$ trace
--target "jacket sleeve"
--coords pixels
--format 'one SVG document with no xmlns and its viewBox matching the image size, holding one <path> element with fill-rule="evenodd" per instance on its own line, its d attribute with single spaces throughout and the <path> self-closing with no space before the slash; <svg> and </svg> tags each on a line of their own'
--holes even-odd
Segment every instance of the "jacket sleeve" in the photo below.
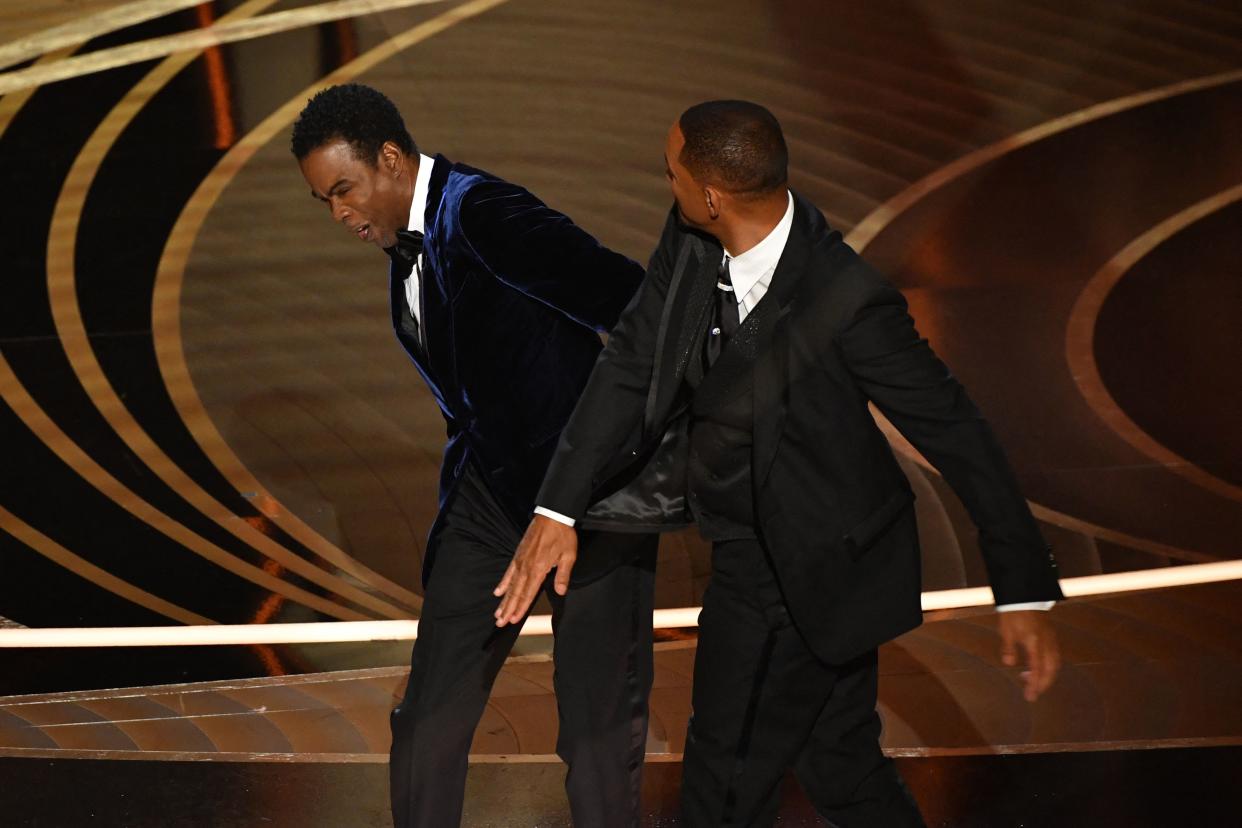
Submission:
<svg viewBox="0 0 1242 828">
<path fill-rule="evenodd" d="M 997 605 L 1061 599 L 1056 567 L 998 441 L 965 390 L 917 332 L 903 296 L 897 289 L 877 279 L 835 341 L 844 362 L 862 391 L 893 424 L 944 476 L 966 507 L 978 529 L 980 543 Z"/>
<path fill-rule="evenodd" d="M 503 181 L 484 179 L 473 185 L 463 196 L 460 208 L 461 232 L 475 255 L 497 279 L 544 303 L 598 332 L 609 332 L 644 278 L 641 265 L 608 249 L 564 215 L 552 209 L 523 188 Z"/>
<path fill-rule="evenodd" d="M 574 519 L 580 519 L 590 504 L 592 492 L 600 483 L 598 476 L 617 457 L 637 450 L 642 436 L 643 416 L 651 382 L 658 330 L 671 279 L 672 259 L 680 237 L 675 215 L 671 212 L 641 287 L 621 316 L 595 366 L 581 397 L 562 434 L 535 504 Z"/>
</svg>

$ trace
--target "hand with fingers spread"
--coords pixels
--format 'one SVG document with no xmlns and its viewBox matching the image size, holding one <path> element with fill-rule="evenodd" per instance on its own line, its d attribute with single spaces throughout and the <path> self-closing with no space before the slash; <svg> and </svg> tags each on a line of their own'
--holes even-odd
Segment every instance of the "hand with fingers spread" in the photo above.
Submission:
<svg viewBox="0 0 1242 828">
<path fill-rule="evenodd" d="M 1019 664 L 1019 648 L 1023 651 L 1027 669 L 1021 674 L 1025 684 L 1024 696 L 1028 702 L 1033 702 L 1052 685 L 1060 669 L 1061 659 L 1058 641 L 1055 631 L 1047 617 L 1047 611 L 1008 611 L 999 614 L 999 629 L 1002 641 L 1001 659 L 1006 666 L 1013 667 Z"/>
<path fill-rule="evenodd" d="M 503 598 L 495 613 L 497 628 L 522 621 L 536 597 L 548 573 L 555 567 L 554 588 L 558 595 L 565 595 L 569 587 L 571 573 L 577 557 L 577 533 L 573 527 L 537 514 L 529 526 L 512 560 L 493 595 Z"/>
</svg>

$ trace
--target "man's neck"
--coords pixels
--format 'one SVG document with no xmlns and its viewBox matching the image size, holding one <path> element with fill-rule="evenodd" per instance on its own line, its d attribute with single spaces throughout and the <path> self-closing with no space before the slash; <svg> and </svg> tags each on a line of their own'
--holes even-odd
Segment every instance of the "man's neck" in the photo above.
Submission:
<svg viewBox="0 0 1242 828">
<path fill-rule="evenodd" d="M 724 223 L 712 226 L 711 232 L 721 243 L 730 256 L 738 256 L 746 252 L 764 240 L 782 220 L 788 207 L 788 196 L 783 188 L 778 196 L 773 196 L 750 202 L 735 202 L 736 206 L 731 215 Z"/>
<path fill-rule="evenodd" d="M 409 226 L 411 214 L 414 208 L 413 202 L 420 165 L 420 155 L 416 153 L 405 158 L 405 174 L 403 179 L 405 200 L 408 206 L 408 211 L 405 227 Z"/>
</svg>

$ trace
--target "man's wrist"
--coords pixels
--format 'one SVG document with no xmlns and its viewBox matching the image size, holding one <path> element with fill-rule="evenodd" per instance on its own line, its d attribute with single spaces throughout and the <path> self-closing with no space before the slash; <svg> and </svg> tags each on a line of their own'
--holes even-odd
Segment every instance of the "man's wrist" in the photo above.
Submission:
<svg viewBox="0 0 1242 828">
<path fill-rule="evenodd" d="M 576 526 L 576 521 L 572 518 L 566 516 L 562 514 L 540 506 L 535 506 L 534 513 L 571 527 Z"/>
</svg>

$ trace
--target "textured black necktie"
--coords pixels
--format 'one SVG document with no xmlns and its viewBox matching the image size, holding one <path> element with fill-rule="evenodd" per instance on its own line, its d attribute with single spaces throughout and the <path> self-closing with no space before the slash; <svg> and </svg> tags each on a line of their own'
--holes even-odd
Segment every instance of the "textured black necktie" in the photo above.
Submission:
<svg viewBox="0 0 1242 828">
<path fill-rule="evenodd" d="M 728 340 L 739 326 L 739 310 L 729 271 L 729 258 L 725 257 L 718 270 L 714 304 L 708 334 L 706 338 L 704 352 L 705 368 L 710 368 L 723 350 Z"/>
</svg>

